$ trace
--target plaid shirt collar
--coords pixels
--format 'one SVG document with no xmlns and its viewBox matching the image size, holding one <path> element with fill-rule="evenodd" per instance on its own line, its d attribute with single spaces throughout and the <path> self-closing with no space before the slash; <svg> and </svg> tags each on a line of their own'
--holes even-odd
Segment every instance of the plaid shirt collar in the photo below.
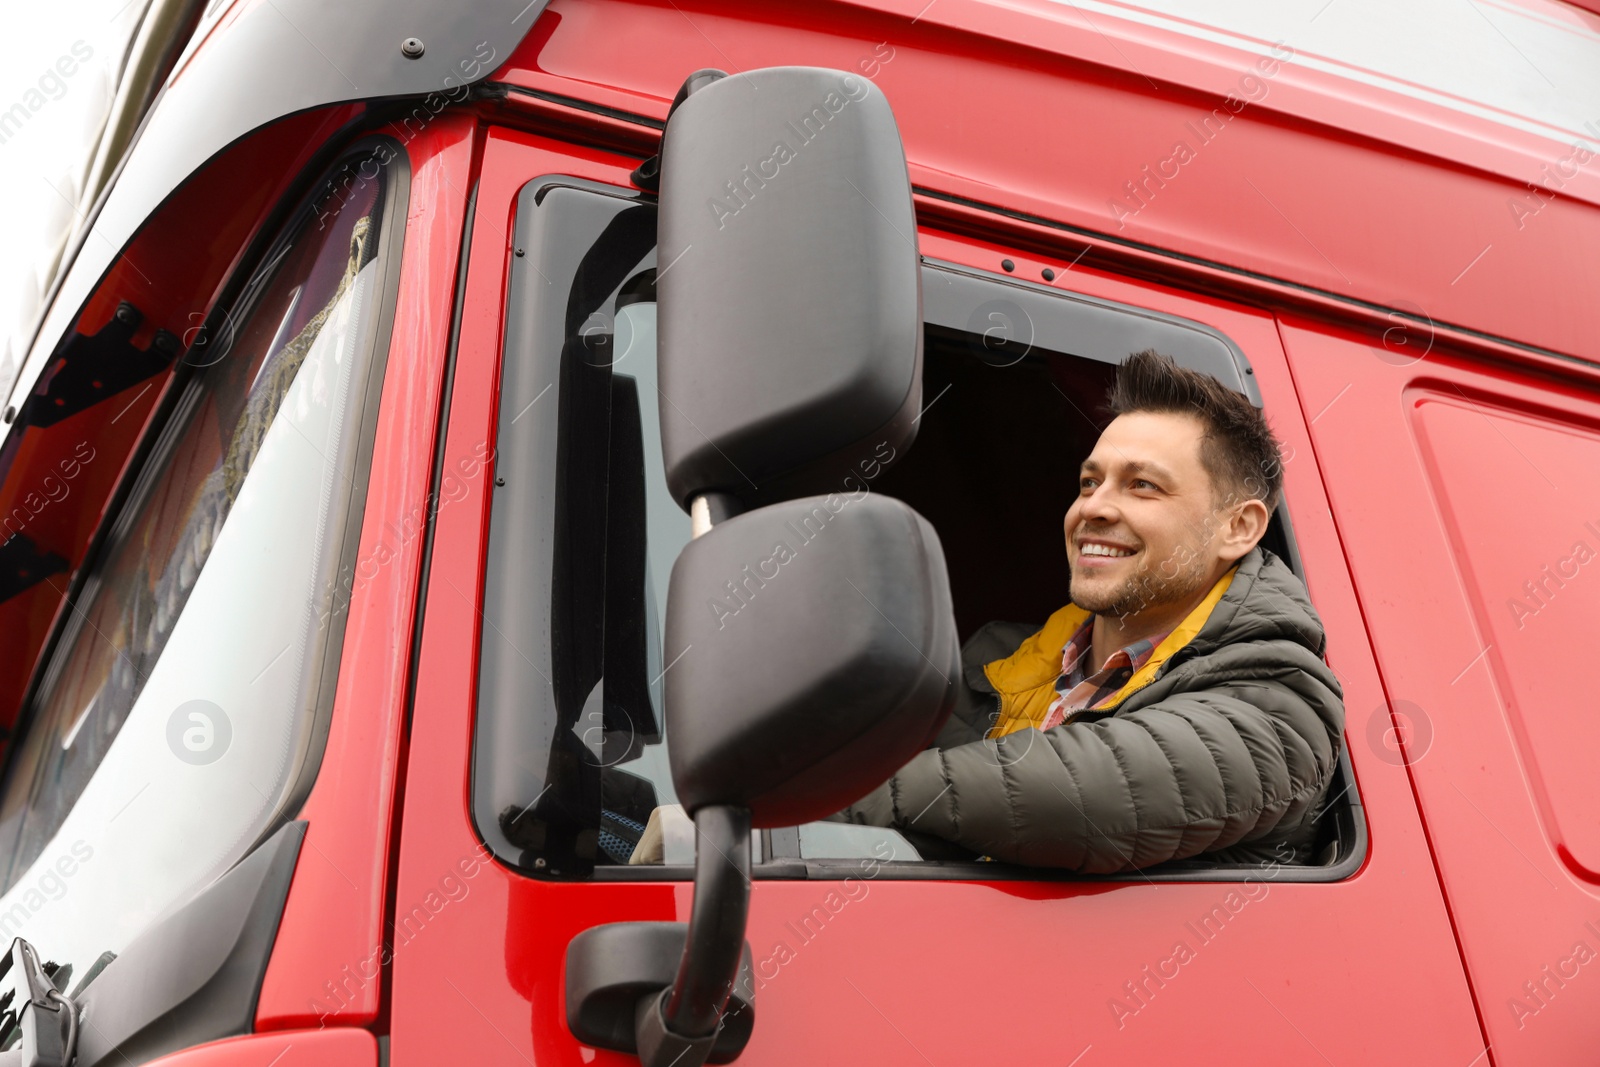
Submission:
<svg viewBox="0 0 1600 1067">
<path fill-rule="evenodd" d="M 1077 712 L 1094 707 L 1117 692 L 1148 660 L 1171 630 L 1134 642 L 1113 652 L 1097 672 L 1088 675 L 1094 618 L 1092 614 L 1076 631 L 1063 649 L 1062 670 L 1055 683 L 1057 695 L 1051 704 L 1041 728 L 1046 729 L 1070 720 Z"/>
</svg>

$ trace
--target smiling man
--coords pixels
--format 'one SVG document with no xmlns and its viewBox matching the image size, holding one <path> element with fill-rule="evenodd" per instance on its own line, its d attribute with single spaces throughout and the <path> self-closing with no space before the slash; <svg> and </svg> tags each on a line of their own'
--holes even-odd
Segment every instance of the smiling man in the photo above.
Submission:
<svg viewBox="0 0 1600 1067">
<path fill-rule="evenodd" d="M 1122 364 L 1107 403 L 1114 417 L 1081 467 L 1078 495 L 1063 520 L 1072 601 L 1039 628 L 993 622 L 971 637 L 963 651 L 965 675 L 955 714 L 932 746 L 842 817 L 930 836 L 999 860 L 1109 874 L 1202 855 L 1216 862 L 1309 861 L 1314 850 L 1316 822 L 1334 772 L 1343 724 L 1342 689 L 1323 660 L 1325 633 L 1301 583 L 1281 559 L 1259 545 L 1283 484 L 1279 446 L 1258 409 L 1219 382 L 1147 350 Z"/>
</svg>

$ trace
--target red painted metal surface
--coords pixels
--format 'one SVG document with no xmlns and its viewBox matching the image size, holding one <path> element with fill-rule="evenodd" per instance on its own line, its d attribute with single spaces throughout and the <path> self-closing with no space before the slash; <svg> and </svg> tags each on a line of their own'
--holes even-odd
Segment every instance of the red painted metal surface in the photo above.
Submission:
<svg viewBox="0 0 1600 1067">
<path fill-rule="evenodd" d="M 1600 617 L 1600 585 L 1586 568 L 1600 556 L 1600 436 L 1593 397 L 1558 409 L 1505 405 L 1502 397 L 1478 397 L 1420 386 L 1405 395 L 1444 532 L 1490 651 L 1485 653 L 1547 841 L 1577 878 L 1600 883 L 1600 780 L 1591 760 L 1600 747 L 1600 717 L 1591 714 L 1590 687 L 1573 685 L 1574 672 L 1554 664 L 1580 664 L 1593 652 L 1593 626 Z"/>
<path fill-rule="evenodd" d="M 240 1037 L 199 1046 L 152 1061 L 152 1067 L 375 1067 L 380 1062 L 376 1037 L 366 1031 L 355 1029 L 331 1029 L 324 1031 L 297 1031 Z"/>
<path fill-rule="evenodd" d="M 1468 363 L 1443 348 L 1396 353 L 1305 321 L 1285 321 L 1284 340 L 1328 485 L 1329 499 L 1373 635 L 1386 694 L 1397 711 L 1396 721 L 1477 1000 L 1499 1067 L 1590 1062 L 1599 1039 L 1600 978 L 1600 886 L 1596 885 L 1595 703 L 1589 670 L 1600 603 L 1600 564 L 1577 562 L 1600 548 L 1600 484 L 1596 462 L 1600 375 L 1575 371 L 1568 379 L 1538 380 Z M 1377 734 L 1390 724 L 1387 709 L 1375 702 L 1351 704 L 1350 736 Z"/>
<path fill-rule="evenodd" d="M 1277 884 L 1268 870 L 1250 886 L 1216 884 L 927 883 L 865 876 L 856 884 L 756 881 L 749 934 L 761 980 L 755 1037 L 740 1063 L 1070 1062 L 1089 1047 L 1097 1062 L 1232 1062 L 1469 1063 L 1484 1050 L 1482 1037 L 1404 768 L 1356 739 L 1352 755 L 1371 822 L 1372 846 L 1364 869 L 1343 884 Z M 690 887 L 681 883 L 548 885 L 480 860 L 467 807 L 487 504 L 441 512 L 428 594 L 401 840 L 397 911 L 425 917 L 394 951 L 391 1053 L 396 1067 L 461 1058 L 544 1064 L 627 1063 L 627 1057 L 579 1047 L 563 1024 L 562 959 L 571 935 L 616 919 L 686 919 Z M 1286 486 L 1313 594 L 1329 629 L 1331 658 L 1354 709 L 1379 705 L 1383 695 L 1272 316 L 1076 268 L 1056 285 L 1206 321 L 1228 333 L 1251 358 L 1275 425 L 1292 451 Z M 515 191 L 534 175 L 562 172 L 623 185 L 632 162 L 509 132 L 491 131 L 485 155 L 448 441 L 448 452 L 467 454 L 493 431 L 509 227 Z M 1044 260 L 924 229 L 920 244 L 927 255 L 986 268 L 1010 253 L 1023 276 L 1036 276 Z"/>
<path fill-rule="evenodd" d="M 390 833 L 402 764 L 406 687 L 434 451 L 434 436 L 447 352 L 461 233 L 472 176 L 474 124 L 469 116 L 442 114 L 406 143 L 412 175 L 400 282 L 340 666 L 333 717 L 316 785 L 299 815 L 309 825 L 257 1010 L 257 1029 L 369 1024 L 378 1018 L 392 843 Z"/>
<path fill-rule="evenodd" d="M 915 1 L 896 14 L 844 0 L 821 7 L 556 0 L 496 79 L 660 120 L 686 71 L 806 63 L 858 71 L 884 89 L 900 122 L 916 184 L 923 254 L 991 270 L 1006 256 L 1026 278 L 1053 266 L 1058 287 L 1192 318 L 1227 332 L 1251 358 L 1271 421 L 1290 449 L 1286 490 L 1309 582 L 1346 695 L 1351 751 L 1372 838 L 1366 866 L 1343 884 L 1155 884 L 929 883 L 866 875 L 856 884 L 757 881 L 749 931 L 760 978 L 756 1035 L 741 1063 L 1159 1062 L 1562 1063 L 1592 1059 L 1600 980 L 1585 977 L 1600 946 L 1600 796 L 1584 761 L 1600 738 L 1577 670 L 1592 640 L 1600 573 L 1573 545 L 1599 550 L 1600 376 L 1539 355 L 1537 376 L 1469 331 L 1600 361 L 1592 250 L 1600 236 L 1600 178 L 1586 171 L 1521 229 L 1505 204 L 1564 145 L 1282 63 L 1267 98 L 1237 113 L 1174 178 L 1151 183 L 1148 173 L 1257 61 L 1245 52 L 1115 18 L 1075 19 L 1067 5 Z M 468 810 L 489 469 L 438 514 L 410 735 L 406 733 L 406 684 L 460 236 L 468 190 L 482 172 L 444 462 L 470 465 L 492 441 L 514 193 L 532 176 L 563 172 L 623 186 L 654 132 L 556 101 L 512 98 L 479 106 L 498 121 L 559 130 L 567 143 L 446 112 L 406 145 L 413 171 L 405 254 L 359 557 L 377 563 L 352 596 L 333 721 L 317 783 L 301 815 L 310 825 L 256 1014 L 260 1034 L 187 1051 L 162 1063 L 377 1063 L 374 1032 L 389 1033 L 396 1066 L 441 1062 L 630 1063 L 631 1059 L 578 1046 L 563 1022 L 562 959 L 573 934 L 604 921 L 688 918 L 684 883 L 559 885 L 531 881 L 484 858 Z M 281 185 L 245 181 L 226 193 L 239 218 L 183 257 L 149 254 L 196 275 L 149 302 L 146 332 L 206 305 Z M 252 169 L 281 183 L 333 127 L 317 116 L 280 125 L 303 134 Z M 56 609 L 44 601 L 5 605 L 0 641 L 43 636 Z M 137 243 L 82 321 L 102 322 L 145 261 Z M 53 542 L 82 551 L 99 505 L 50 518 Z M 42 472 L 87 431 L 69 419 L 28 458 Z M 103 438 L 124 455 L 157 390 Z M 1384 308 L 1449 327 L 1402 327 Z M 0 645 L 0 663 L 33 662 Z"/>
<path fill-rule="evenodd" d="M 496 79 L 661 119 L 687 71 L 707 66 L 736 71 L 781 64 L 820 64 L 870 75 L 895 108 L 915 184 L 1107 236 L 1205 260 L 1532 345 L 1600 361 L 1600 309 L 1574 295 L 1600 283 L 1591 250 L 1600 239 L 1600 173 L 1582 168 L 1535 217 L 1519 219 L 1508 207 L 1548 165 L 1570 154 L 1572 146 L 1286 62 L 1267 78 L 1268 95 L 1195 134 L 1258 61 L 1241 50 L 1044 0 L 998 5 L 962 0 L 902 4 L 898 13 L 869 10 L 864 3 L 750 8 L 703 0 L 692 4 L 596 0 L 556 0 Z M 1195 159 L 1158 175 L 1180 138 L 1194 145 Z M 1571 277 L 1554 283 L 1551 263 L 1571 264 Z M 1128 182 L 1144 190 L 1129 200 Z"/>
</svg>

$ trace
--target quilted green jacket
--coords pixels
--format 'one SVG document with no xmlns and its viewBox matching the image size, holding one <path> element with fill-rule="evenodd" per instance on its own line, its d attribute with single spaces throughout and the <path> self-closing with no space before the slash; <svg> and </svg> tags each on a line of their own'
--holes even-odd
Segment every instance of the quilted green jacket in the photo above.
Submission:
<svg viewBox="0 0 1600 1067">
<path fill-rule="evenodd" d="M 1111 874 L 1199 856 L 1221 862 L 1310 859 L 1318 816 L 1336 767 L 1344 719 L 1341 687 L 1324 661 L 1325 633 L 1303 585 L 1277 556 L 1259 547 L 1243 558 L 1180 645 L 1162 651 L 1158 667 L 1108 704 L 1048 730 L 1025 728 L 989 738 L 1020 703 L 1039 702 L 1035 692 L 1002 692 L 995 681 L 1034 674 L 1051 686 L 1059 669 L 1061 625 L 1083 609 L 1063 608 L 1038 635 L 1017 624 L 990 624 L 971 637 L 963 651 L 964 678 L 955 713 L 930 748 L 837 818 L 935 837 L 1000 861 Z"/>
</svg>

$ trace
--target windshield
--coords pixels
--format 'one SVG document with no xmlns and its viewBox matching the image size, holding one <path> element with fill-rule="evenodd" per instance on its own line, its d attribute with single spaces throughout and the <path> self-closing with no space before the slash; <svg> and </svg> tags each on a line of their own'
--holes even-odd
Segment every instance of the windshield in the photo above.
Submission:
<svg viewBox="0 0 1600 1067">
<path fill-rule="evenodd" d="M 390 178 L 370 163 L 359 182 L 344 181 L 335 199 L 305 204 L 237 300 L 207 366 L 193 370 L 65 625 L 0 788 L 0 935 L 28 937 L 52 958 L 83 970 L 103 951 L 112 951 L 234 864 L 279 820 L 309 753 L 319 708 L 331 693 L 343 613 L 336 604 L 351 504 L 360 500 L 358 454 L 377 346 L 377 308 L 388 257 L 379 255 Z"/>
</svg>

